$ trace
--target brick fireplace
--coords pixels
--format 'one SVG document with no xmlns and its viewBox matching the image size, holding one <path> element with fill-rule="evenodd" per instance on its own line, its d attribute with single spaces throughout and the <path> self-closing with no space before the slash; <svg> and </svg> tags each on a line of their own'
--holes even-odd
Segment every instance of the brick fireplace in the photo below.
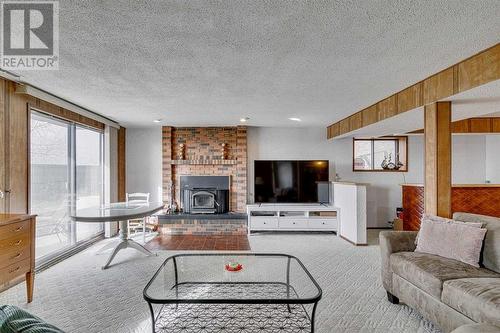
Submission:
<svg viewBox="0 0 500 333">
<path fill-rule="evenodd" d="M 247 200 L 247 130 L 246 126 L 228 127 L 177 127 L 163 126 L 162 131 L 163 176 L 162 184 L 163 188 L 163 200 L 166 205 L 176 202 L 179 206 L 181 202 L 180 195 L 180 176 L 230 176 L 229 205 L 229 210 L 236 212 L 245 212 Z M 184 154 L 180 154 L 180 149 L 184 149 Z"/>
</svg>

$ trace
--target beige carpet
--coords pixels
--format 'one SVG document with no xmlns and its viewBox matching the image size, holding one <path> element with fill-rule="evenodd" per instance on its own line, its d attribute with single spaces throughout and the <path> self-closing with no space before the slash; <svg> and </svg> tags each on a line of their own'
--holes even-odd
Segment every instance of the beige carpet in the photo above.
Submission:
<svg viewBox="0 0 500 333">
<path fill-rule="evenodd" d="M 18 305 L 69 332 L 151 332 L 149 309 L 142 296 L 143 288 L 164 259 L 175 252 L 160 251 L 158 257 L 146 257 L 130 249 L 121 252 L 115 259 L 115 265 L 103 272 L 100 268 L 107 258 L 107 254 L 96 255 L 97 250 L 105 244 L 106 240 L 79 254 L 37 275 L 35 283 L 35 295 L 33 303 L 26 305 L 24 283 L 0 294 L 0 303 Z M 293 254 L 302 260 L 323 289 L 323 299 L 319 302 L 316 320 L 318 333 L 342 332 L 439 332 L 431 323 L 423 319 L 414 311 L 403 305 L 393 305 L 388 302 L 381 284 L 379 268 L 380 260 L 375 231 L 370 231 L 371 246 L 356 247 L 331 234 L 266 234 L 250 236 L 250 242 L 253 252 L 277 252 Z"/>
</svg>

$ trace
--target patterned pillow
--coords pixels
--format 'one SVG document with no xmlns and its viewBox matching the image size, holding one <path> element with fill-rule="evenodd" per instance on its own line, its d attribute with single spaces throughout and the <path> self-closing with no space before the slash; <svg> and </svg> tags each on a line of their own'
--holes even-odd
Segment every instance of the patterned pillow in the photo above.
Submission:
<svg viewBox="0 0 500 333">
<path fill-rule="evenodd" d="M 22 309 L 15 306 L 8 305 L 0 306 L 0 332 L 5 333 L 64 333 L 63 331 L 52 325 L 46 323 L 38 317 L 34 316 Z"/>
<path fill-rule="evenodd" d="M 481 224 L 477 224 L 473 225 L 469 223 L 456 222 L 452 220 L 448 221 L 437 221 L 433 219 L 425 218 L 421 222 L 417 245 L 415 252 L 420 252 L 432 254 L 452 259 L 458 260 L 476 267 L 480 267 L 479 264 L 483 240 L 487 231 L 486 229 L 481 228 Z"/>
</svg>

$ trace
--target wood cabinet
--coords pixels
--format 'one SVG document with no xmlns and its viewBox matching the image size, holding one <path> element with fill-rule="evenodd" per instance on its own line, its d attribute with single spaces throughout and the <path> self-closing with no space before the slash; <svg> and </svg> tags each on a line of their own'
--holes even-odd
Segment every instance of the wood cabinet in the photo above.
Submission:
<svg viewBox="0 0 500 333">
<path fill-rule="evenodd" d="M 32 215 L 18 214 L 0 214 L 0 289 L 6 289 L 23 279 L 26 281 L 27 293 L 27 302 L 30 303 L 33 298 L 34 272 L 35 252 L 35 235 L 36 217 Z"/>
</svg>

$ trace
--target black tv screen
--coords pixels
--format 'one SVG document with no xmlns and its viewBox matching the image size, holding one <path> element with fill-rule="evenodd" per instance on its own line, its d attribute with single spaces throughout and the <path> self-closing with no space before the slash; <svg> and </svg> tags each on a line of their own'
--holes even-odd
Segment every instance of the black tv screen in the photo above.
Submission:
<svg viewBox="0 0 500 333">
<path fill-rule="evenodd" d="M 254 194 L 256 203 L 318 203 L 318 182 L 327 182 L 329 179 L 329 162 L 325 160 L 306 161 L 302 160 L 285 161 L 258 160 L 254 162 Z"/>
</svg>

